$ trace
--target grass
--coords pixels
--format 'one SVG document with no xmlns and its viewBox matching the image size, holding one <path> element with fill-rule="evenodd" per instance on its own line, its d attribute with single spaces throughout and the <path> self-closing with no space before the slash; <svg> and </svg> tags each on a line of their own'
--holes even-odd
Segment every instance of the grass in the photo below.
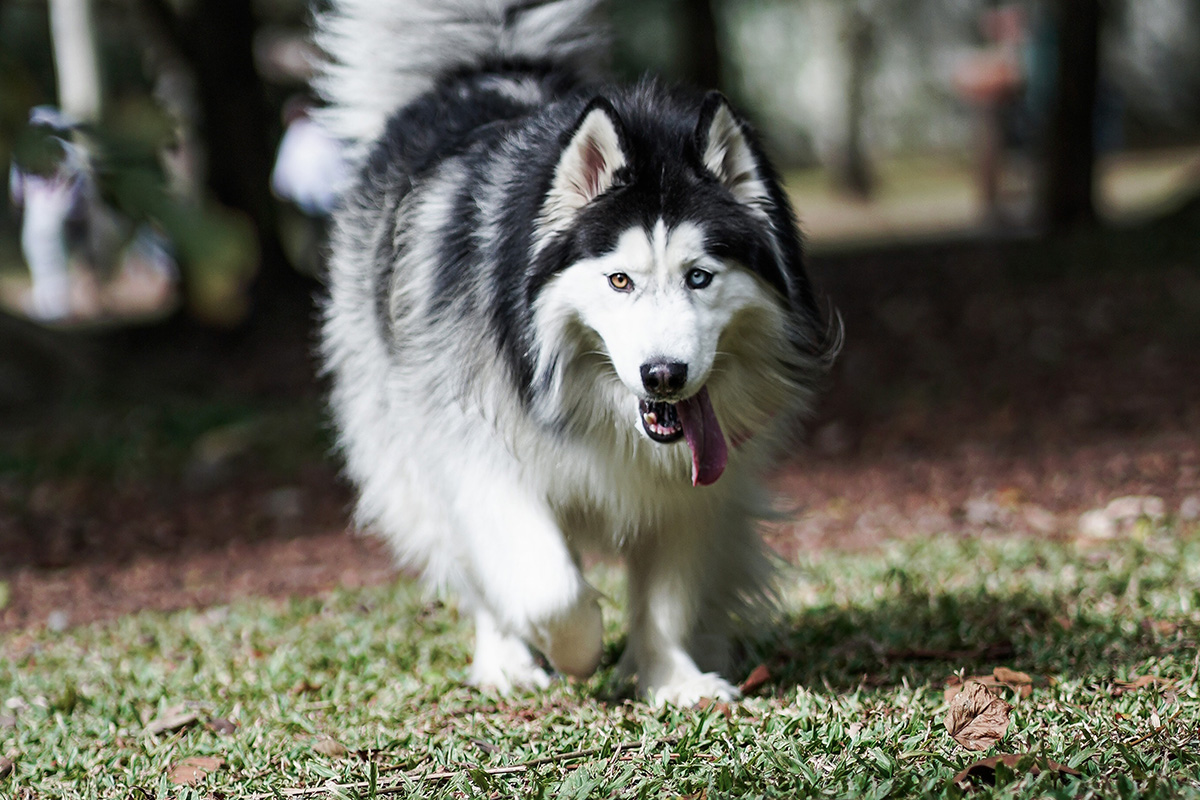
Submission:
<svg viewBox="0 0 1200 800">
<path fill-rule="evenodd" d="M 961 797 L 954 774 L 983 755 L 960 748 L 945 731 L 944 680 L 956 671 L 979 675 L 1002 665 L 1028 672 L 1035 682 L 1028 698 L 1006 690 L 1014 709 L 1007 734 L 992 752 L 1034 752 L 1082 771 L 1080 779 L 1000 768 L 996 785 L 968 789 L 976 797 L 1200 797 L 1200 688 L 1196 681 L 1200 624 L 1200 529 L 1144 526 L 1119 542 L 941 539 L 892 545 L 880 553 L 814 553 L 784 575 L 786 618 L 777 634 L 748 648 L 739 678 L 762 662 L 771 679 L 744 702 L 698 709 L 653 709 L 633 698 L 611 667 L 620 651 L 619 581 L 603 566 L 595 577 L 610 594 L 607 664 L 589 682 L 557 684 L 546 692 L 502 698 L 464 688 L 470 629 L 451 606 L 430 601 L 411 583 L 284 602 L 252 602 L 172 614 L 143 613 L 101 626 L 15 633 L 0 641 L 0 752 L 15 763 L 0 783 L 0 798 L 166 798 L 331 797 Z M 171 768 L 190 757 L 219 757 L 221 765 L 189 786 L 171 783 Z M 197 719 L 176 731 L 152 734 L 152 722 L 180 705 Z M 1122 694 L 1113 682 L 1145 675 L 1163 682 Z"/>
</svg>

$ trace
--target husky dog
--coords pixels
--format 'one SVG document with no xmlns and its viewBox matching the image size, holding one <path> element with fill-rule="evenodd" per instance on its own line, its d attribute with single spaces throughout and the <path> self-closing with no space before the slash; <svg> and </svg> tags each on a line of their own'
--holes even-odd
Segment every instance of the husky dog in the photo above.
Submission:
<svg viewBox="0 0 1200 800">
<path fill-rule="evenodd" d="M 459 597 L 476 622 L 470 682 L 500 689 L 546 686 L 549 678 L 531 647 L 561 674 L 587 677 L 603 655 L 600 598 L 580 570 L 581 551 L 598 549 L 623 555 L 629 570 L 629 639 L 622 663 L 651 702 L 683 705 L 739 694 L 725 677 L 734 622 L 770 602 L 769 562 L 752 522 L 761 505 L 760 478 L 794 430 L 827 355 L 826 334 L 805 274 L 794 214 L 754 135 L 721 96 L 670 88 L 649 80 L 624 88 L 602 82 L 594 0 L 335 0 L 318 25 L 318 42 L 330 59 L 318 84 L 329 104 L 322 122 L 348 146 L 358 173 L 336 212 L 321 349 L 332 380 L 331 404 L 348 475 L 358 487 L 357 521 L 383 534 L 401 562 Z"/>
</svg>

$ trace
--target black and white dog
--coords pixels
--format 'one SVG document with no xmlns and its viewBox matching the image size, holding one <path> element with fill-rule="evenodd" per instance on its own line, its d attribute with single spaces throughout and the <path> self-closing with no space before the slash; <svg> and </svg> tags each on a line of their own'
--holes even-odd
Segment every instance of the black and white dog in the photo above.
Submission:
<svg viewBox="0 0 1200 800">
<path fill-rule="evenodd" d="M 330 59 L 318 86 L 330 104 L 323 121 L 357 156 L 357 176 L 336 214 L 322 351 L 333 380 L 332 406 L 348 473 L 360 490 L 358 521 L 387 537 L 401 562 L 458 595 L 477 625 L 471 682 L 501 689 L 548 683 L 530 648 L 540 651 L 561 674 L 587 676 L 602 654 L 600 598 L 580 570 L 580 551 L 594 547 L 623 555 L 629 568 L 629 641 L 623 661 L 649 700 L 684 705 L 738 694 L 724 676 L 733 624 L 770 597 L 768 561 L 753 524 L 762 503 L 761 475 L 785 447 L 830 351 L 805 272 L 793 211 L 747 125 L 722 98 L 645 82 L 626 88 L 600 82 L 595 0 L 337 0 L 318 25 L 318 41 Z"/>
</svg>

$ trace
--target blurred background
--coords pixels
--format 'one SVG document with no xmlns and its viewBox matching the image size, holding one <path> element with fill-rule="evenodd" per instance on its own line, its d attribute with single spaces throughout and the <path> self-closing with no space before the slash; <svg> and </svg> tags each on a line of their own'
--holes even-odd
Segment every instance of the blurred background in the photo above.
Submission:
<svg viewBox="0 0 1200 800">
<path fill-rule="evenodd" d="M 1193 0 L 614 0 L 614 70 L 628 78 L 649 72 L 725 91 L 753 120 L 781 169 L 801 219 L 816 284 L 846 325 L 846 347 L 791 464 L 776 483 L 802 513 L 771 533 L 781 553 L 812 546 L 871 546 L 888 537 L 951 531 L 1065 535 L 1085 513 L 1133 496 L 1135 512 L 1200 517 L 1200 10 Z M 0 0 L 0 161 L 5 188 L 0 221 L 0 628 L 50 619 L 78 621 L 137 605 L 177 606 L 236 591 L 303 591 L 335 581 L 372 580 L 387 571 L 372 542 L 344 536 L 348 491 L 338 482 L 311 349 L 329 190 L 341 171 L 337 148 L 308 123 L 311 3 L 289 0 Z M 1115 510 L 1106 518 L 1115 532 L 1128 522 Z"/>
</svg>

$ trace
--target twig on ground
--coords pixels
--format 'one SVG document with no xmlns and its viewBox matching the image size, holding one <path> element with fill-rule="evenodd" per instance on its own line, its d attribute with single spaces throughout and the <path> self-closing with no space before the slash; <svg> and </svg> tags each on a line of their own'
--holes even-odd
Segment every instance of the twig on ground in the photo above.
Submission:
<svg viewBox="0 0 1200 800">
<path fill-rule="evenodd" d="M 596 747 L 538 757 L 515 765 L 482 768 L 478 771 L 491 776 L 499 776 L 522 773 L 534 767 L 552 763 L 576 760 L 601 753 L 605 750 L 604 746 Z M 277 797 L 308 797 L 339 790 L 369 788 L 367 780 L 348 784 L 327 784 L 311 787 L 284 789 L 273 792 L 266 792 L 246 796 L 242 800 L 266 800 Z M 407 790 L 407 781 L 429 782 L 451 779 L 466 772 L 466 767 L 462 769 L 420 773 L 410 773 L 403 776 L 404 780 L 384 786 L 376 786 L 376 795 L 393 794 Z M 619 755 L 624 751 L 664 744 L 673 744 L 679 740 L 679 736 L 666 736 L 647 742 L 634 741 L 617 743 L 613 755 Z"/>
</svg>

